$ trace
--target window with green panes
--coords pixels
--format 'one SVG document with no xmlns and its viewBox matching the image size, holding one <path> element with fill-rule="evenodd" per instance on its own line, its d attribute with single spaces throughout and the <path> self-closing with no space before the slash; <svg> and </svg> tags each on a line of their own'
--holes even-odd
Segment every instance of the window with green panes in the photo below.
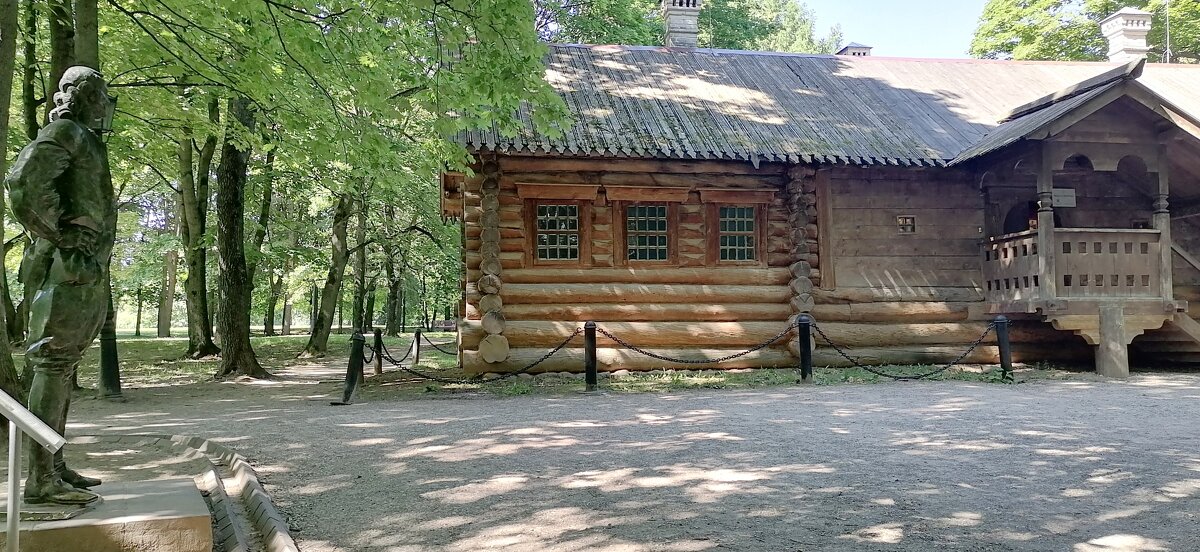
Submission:
<svg viewBox="0 0 1200 552">
<path fill-rule="evenodd" d="M 625 211 L 626 239 L 626 259 L 630 261 L 669 261 L 669 235 L 668 208 L 667 204 L 639 204 L 626 206 Z"/>
<path fill-rule="evenodd" d="M 721 206 L 718 210 L 718 260 L 723 261 L 756 261 L 756 241 L 757 237 L 756 212 L 756 206 Z"/>
</svg>

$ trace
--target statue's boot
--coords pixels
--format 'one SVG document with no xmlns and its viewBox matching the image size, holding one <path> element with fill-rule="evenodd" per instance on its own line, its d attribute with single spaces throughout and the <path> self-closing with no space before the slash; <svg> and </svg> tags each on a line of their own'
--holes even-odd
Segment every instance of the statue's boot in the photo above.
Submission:
<svg viewBox="0 0 1200 552">
<path fill-rule="evenodd" d="M 28 504 L 46 504 L 85 505 L 91 503 L 99 499 L 99 495 L 85 489 L 78 489 L 65 482 L 60 478 L 52 476 L 47 478 L 29 478 L 26 482 L 24 493 L 24 502 Z"/>
<path fill-rule="evenodd" d="M 59 471 L 59 475 L 64 482 L 78 489 L 87 489 L 98 486 L 102 484 L 102 480 L 95 478 L 85 476 L 69 468 L 63 467 Z"/>
</svg>

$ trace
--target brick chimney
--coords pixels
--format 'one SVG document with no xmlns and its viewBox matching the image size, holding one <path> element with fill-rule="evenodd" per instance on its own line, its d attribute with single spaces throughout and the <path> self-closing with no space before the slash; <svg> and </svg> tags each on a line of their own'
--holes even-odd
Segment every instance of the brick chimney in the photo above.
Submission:
<svg viewBox="0 0 1200 552">
<path fill-rule="evenodd" d="M 1146 39 L 1151 27 L 1152 13 L 1129 7 L 1125 7 L 1106 18 L 1101 23 L 1101 30 L 1109 45 L 1108 57 L 1109 61 L 1126 63 L 1141 58 L 1145 58 L 1147 53 L 1150 49 Z"/>
<path fill-rule="evenodd" d="M 663 12 L 665 24 L 665 45 L 671 47 L 696 47 L 698 43 L 698 17 L 701 7 L 701 0 L 662 0 L 661 7 Z"/>
</svg>

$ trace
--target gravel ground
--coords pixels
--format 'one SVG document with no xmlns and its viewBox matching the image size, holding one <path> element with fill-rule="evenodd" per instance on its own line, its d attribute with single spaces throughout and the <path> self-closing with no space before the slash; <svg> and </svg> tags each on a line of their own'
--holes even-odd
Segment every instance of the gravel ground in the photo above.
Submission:
<svg viewBox="0 0 1200 552">
<path fill-rule="evenodd" d="M 364 551 L 623 551 L 1062 550 L 1076 552 L 1200 550 L 1200 375 L 1140 374 L 1123 383 L 1089 377 L 1008 386 L 947 381 L 650 394 L 477 397 L 384 401 L 338 407 L 327 405 L 337 385 L 289 380 L 271 385 L 213 384 L 129 391 L 129 404 L 80 401 L 73 412 L 75 432 L 182 433 L 219 438 L 252 458 L 291 524 L 303 552 Z"/>
</svg>

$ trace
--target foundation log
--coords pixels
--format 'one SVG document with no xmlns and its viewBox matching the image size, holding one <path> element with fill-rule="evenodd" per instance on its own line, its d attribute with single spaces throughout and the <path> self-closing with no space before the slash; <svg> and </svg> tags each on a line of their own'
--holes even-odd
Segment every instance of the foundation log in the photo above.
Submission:
<svg viewBox="0 0 1200 552">
<path fill-rule="evenodd" d="M 745 348 L 762 343 L 778 334 L 788 323 L 780 321 L 740 322 L 604 322 L 597 325 L 633 345 L 644 348 L 662 347 L 669 348 L 684 348 L 701 344 L 707 346 L 723 348 Z M 504 324 L 504 333 L 514 345 L 522 347 L 554 347 L 582 324 L 575 322 L 509 321 Z M 464 349 L 475 349 L 477 345 L 488 333 L 481 322 L 467 320 L 462 323 L 460 333 Z M 619 345 L 600 333 L 596 340 L 602 347 L 615 347 Z"/>
<path fill-rule="evenodd" d="M 510 346 L 506 337 L 501 335 L 489 335 L 479 342 L 477 356 L 486 363 L 490 364 L 502 362 L 510 357 Z"/>
<path fill-rule="evenodd" d="M 608 348 L 597 348 L 597 366 L 599 371 L 606 372 L 624 369 L 638 371 L 661 369 L 679 369 L 794 368 L 797 362 L 787 350 L 770 348 L 761 350 L 718 365 L 708 364 L 679 364 L 657 360 L 626 349 Z M 468 350 L 463 352 L 463 368 L 469 375 L 491 372 L 500 373 L 517 370 L 536 360 L 549 351 L 545 348 L 512 348 L 505 362 L 490 364 L 484 361 L 479 352 Z M 532 373 L 553 372 L 582 372 L 584 365 L 584 352 L 581 336 L 574 345 L 579 348 L 565 348 L 541 363 L 531 371 Z M 652 349 L 655 353 L 677 358 L 696 359 L 719 358 L 739 351 L 734 349 Z"/>
</svg>

